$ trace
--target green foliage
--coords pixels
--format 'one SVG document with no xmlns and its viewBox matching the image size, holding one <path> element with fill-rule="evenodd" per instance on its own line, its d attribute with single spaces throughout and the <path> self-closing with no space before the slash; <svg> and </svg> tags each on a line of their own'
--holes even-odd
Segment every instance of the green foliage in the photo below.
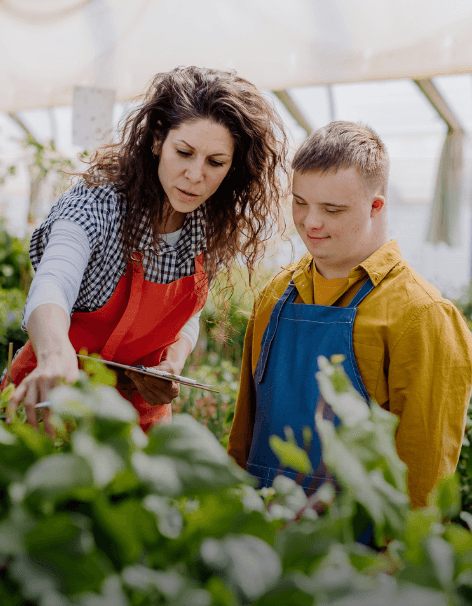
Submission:
<svg viewBox="0 0 472 606">
<path fill-rule="evenodd" d="M 27 335 L 21 328 L 21 323 L 24 305 L 26 300 L 26 296 L 22 290 L 17 288 L 3 289 L 0 286 L 0 374 L 6 366 L 8 357 L 8 344 L 13 341 L 14 351 L 21 347 L 27 340 Z"/>
<path fill-rule="evenodd" d="M 28 250 L 29 244 L 27 240 L 18 238 L 10 235 L 6 229 L 4 220 L 0 216 L 0 288 L 4 289 L 21 288 L 26 291 L 29 287 L 32 277 L 32 268 L 30 263 Z"/>
<path fill-rule="evenodd" d="M 469 404 L 469 409 L 466 421 L 466 428 L 457 469 L 460 478 L 462 502 L 462 509 L 472 514 L 472 410 Z"/>
<path fill-rule="evenodd" d="M 28 247 L 28 241 L 10 235 L 5 228 L 4 220 L 0 216 L 0 374 L 6 365 L 7 361 L 9 342 L 13 342 L 15 351 L 25 343 L 27 336 L 25 332 L 21 330 L 21 319 L 26 298 L 25 294 L 29 287 L 32 277 L 32 268 L 29 260 Z"/>
<path fill-rule="evenodd" d="M 460 479 L 460 483 L 462 502 L 462 509 L 472 514 L 472 399 L 471 401 L 466 420 L 466 429 L 457 469 Z M 472 330 L 472 282 L 455 304 L 461 312 L 466 320 L 470 329 Z"/>
<path fill-rule="evenodd" d="M 222 444 L 226 446 L 234 414 L 234 410 L 238 392 L 239 384 L 238 380 L 239 374 L 239 369 L 229 361 L 224 359 L 215 352 L 204 353 L 196 351 L 183 373 L 187 373 L 193 378 L 205 384 L 216 386 L 220 391 L 216 393 L 200 390 L 186 386 L 181 386 L 180 396 L 172 402 L 173 414 L 187 413 L 209 428 Z"/>
<path fill-rule="evenodd" d="M 210 430 L 188 415 L 176 415 L 172 423 L 156 427 L 146 436 L 136 423 L 136 410 L 110 386 L 110 376 L 81 377 L 76 386 L 59 386 L 50 395 L 58 434 L 71 436 L 54 444 L 16 417 L 10 427 L 0 422 L 0 599 L 2 604 L 38 606 L 130 606 L 179 605 L 211 606 L 364 605 L 409 606 L 414 604 L 466 606 L 472 595 L 472 534 L 461 525 L 448 523 L 447 517 L 457 515 L 459 500 L 458 482 L 452 478 L 440 486 L 427 509 L 410 512 L 405 492 L 404 469 L 392 449 L 395 418 L 374 404 L 361 406 L 338 365 L 323 363 L 318 378 L 323 396 L 343 422 L 336 429 L 320 416 L 317 421 L 329 467 L 343 491 L 335 500 L 333 486 L 327 482 L 310 499 L 293 480 L 279 475 L 270 490 L 256 491 L 252 479 L 233 462 Z M 353 541 L 361 513 L 373 520 L 378 538 L 387 530 L 393 539 L 381 554 Z M 292 451 L 297 447 L 288 433 Z M 328 508 L 322 515 L 320 505 Z"/>
<path fill-rule="evenodd" d="M 239 370 L 241 366 L 244 338 L 254 297 L 263 281 L 261 277 L 253 292 L 246 288 L 247 277 L 235 271 L 233 275 L 234 291 L 228 302 L 227 319 L 223 321 L 219 309 L 223 293 L 218 291 L 218 285 L 210 294 L 209 299 L 201 315 L 199 342 L 187 362 L 182 374 L 188 375 L 206 384 L 214 385 L 221 391 L 217 394 L 182 386 L 179 398 L 175 399 L 172 405 L 174 414 L 187 413 L 208 427 L 225 447 L 227 444 L 239 388 Z"/>
</svg>

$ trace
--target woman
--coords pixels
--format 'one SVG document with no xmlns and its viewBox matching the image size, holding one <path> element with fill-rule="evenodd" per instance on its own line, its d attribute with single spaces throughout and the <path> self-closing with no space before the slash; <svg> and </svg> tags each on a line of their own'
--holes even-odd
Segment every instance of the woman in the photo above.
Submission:
<svg viewBox="0 0 472 606">
<path fill-rule="evenodd" d="M 244 258 L 250 273 L 261 254 L 267 230 L 277 219 L 277 202 L 285 166 L 285 136 L 279 116 L 253 85 L 232 73 L 189 66 L 156 75 L 142 103 L 124 122 L 120 142 L 99 148 L 79 182 L 63 194 L 45 222 L 33 234 L 29 253 L 36 272 L 25 309 L 24 324 L 31 339 L 14 359 L 11 378 L 17 387 L 10 403 L 15 408 L 24 400 L 28 423 L 38 426 L 35 404 L 45 400 L 60 377 L 71 383 L 79 377 L 76 353 L 82 348 L 121 363 L 149 366 L 179 374 L 198 337 L 198 315 L 205 302 L 209 286 L 221 267 L 229 268 L 237 256 Z M 170 402 L 179 392 L 177 384 L 128 373 L 137 389 L 130 399 L 139 412 L 141 425 L 144 429 L 171 416 Z M 53 434 L 47 410 L 42 414 L 46 432 Z"/>
</svg>

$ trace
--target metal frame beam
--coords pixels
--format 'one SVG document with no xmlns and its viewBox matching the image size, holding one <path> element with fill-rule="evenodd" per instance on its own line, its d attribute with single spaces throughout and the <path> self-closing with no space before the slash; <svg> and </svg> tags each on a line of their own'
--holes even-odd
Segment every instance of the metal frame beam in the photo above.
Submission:
<svg viewBox="0 0 472 606">
<path fill-rule="evenodd" d="M 282 90 L 278 91 L 274 90 L 273 92 L 282 103 L 287 110 L 290 114 L 302 128 L 306 131 L 307 135 L 311 133 L 313 129 L 311 125 L 307 120 L 301 110 L 290 95 L 287 90 Z"/>
<path fill-rule="evenodd" d="M 415 79 L 413 81 L 419 88 L 447 125 L 449 130 L 455 132 L 465 132 L 462 126 L 447 102 L 444 98 L 431 79 Z"/>
</svg>

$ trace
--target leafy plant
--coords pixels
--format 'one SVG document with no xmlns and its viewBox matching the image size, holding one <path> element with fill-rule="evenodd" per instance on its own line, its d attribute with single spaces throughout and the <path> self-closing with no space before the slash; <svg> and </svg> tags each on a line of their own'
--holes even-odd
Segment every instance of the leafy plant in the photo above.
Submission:
<svg viewBox="0 0 472 606">
<path fill-rule="evenodd" d="M 21 347 L 27 340 L 27 335 L 21 328 L 21 324 L 23 309 L 26 300 L 26 296 L 23 291 L 17 288 L 7 289 L 0 288 L 0 375 L 6 366 L 8 355 L 8 344 L 13 341 L 14 351 Z"/>
<path fill-rule="evenodd" d="M 404 468 L 391 448 L 395 422 L 393 415 L 357 399 L 338 365 L 324 363 L 318 377 L 322 394 L 343 421 L 338 429 L 317 418 L 327 462 L 343 492 L 336 498 L 332 484 L 324 484 L 310 499 L 293 480 L 278 475 L 271 490 L 257 491 L 252 480 L 228 456 L 210 430 L 184 413 L 145 435 L 136 423 L 136 411 L 110 385 L 110 376 L 82 377 L 76 386 L 60 386 L 51 393 L 52 407 L 62 441 L 52 442 L 15 418 L 10 427 L 0 422 L 0 599 L 2 604 L 38 606 L 148 606 L 155 605 L 280 606 L 290 604 L 350 606 L 364 605 L 409 606 L 416 604 L 464 606 L 470 602 L 472 587 L 472 535 L 462 526 L 445 522 L 459 511 L 460 498 L 456 479 L 443 482 L 429 508 L 410 513 L 404 485 Z M 381 554 L 354 541 L 360 509 L 373 520 L 378 538 L 388 531 L 393 539 Z M 297 456 L 286 463 L 297 467 Z"/>
<path fill-rule="evenodd" d="M 208 427 L 224 446 L 226 446 L 234 414 L 234 410 L 239 386 L 239 371 L 230 361 L 222 359 L 215 351 L 207 354 L 201 353 L 200 358 L 194 355 L 191 364 L 187 365 L 185 372 L 200 382 L 205 384 L 212 385 L 219 389 L 219 393 L 199 390 L 185 386 L 181 386 L 180 396 L 173 401 L 172 408 L 174 414 L 188 413 L 199 422 Z"/>
<path fill-rule="evenodd" d="M 29 287 L 32 277 L 32 269 L 29 257 L 28 248 L 29 244 L 27 240 L 18 238 L 9 234 L 6 228 L 4 219 L 0 217 L 0 289 L 22 288 L 25 292 Z"/>
</svg>

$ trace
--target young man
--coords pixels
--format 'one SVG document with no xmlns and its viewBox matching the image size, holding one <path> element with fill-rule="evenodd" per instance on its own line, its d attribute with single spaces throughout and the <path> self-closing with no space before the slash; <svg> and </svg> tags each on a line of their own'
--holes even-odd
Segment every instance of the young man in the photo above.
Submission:
<svg viewBox="0 0 472 606">
<path fill-rule="evenodd" d="M 376 134 L 367 126 L 346 122 L 334 122 L 310 134 L 293 159 L 293 220 L 307 250 L 301 260 L 288 266 L 270 281 L 256 301 L 246 334 L 240 388 L 228 450 L 238 463 L 268 487 L 277 473 L 278 462 L 267 443 L 270 435 L 284 435 L 284 426 L 291 426 L 300 445 L 303 426 L 314 428 L 314 418 L 319 392 L 315 375 L 318 355 L 345 354 L 344 367 L 356 389 L 366 398 L 370 397 L 400 417 L 396 440 L 398 454 L 408 467 L 409 493 L 414 507 L 424 506 L 438 479 L 452 474 L 456 468 L 464 432 L 466 414 L 472 383 L 472 336 L 457 309 L 403 260 L 396 241 L 388 239 L 386 198 L 389 164 L 386 148 Z M 319 470 L 305 483 L 313 489 L 324 480 L 319 441 L 315 433 L 310 453 L 313 468 Z"/>
</svg>

